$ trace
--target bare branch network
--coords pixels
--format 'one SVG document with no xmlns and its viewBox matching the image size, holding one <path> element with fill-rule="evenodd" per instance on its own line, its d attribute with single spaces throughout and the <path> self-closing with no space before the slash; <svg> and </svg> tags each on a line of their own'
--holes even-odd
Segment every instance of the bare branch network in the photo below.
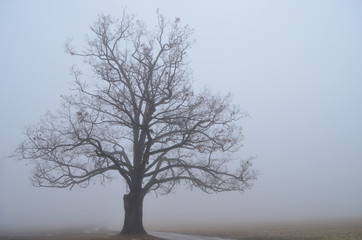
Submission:
<svg viewBox="0 0 362 240">
<path fill-rule="evenodd" d="M 115 19 L 109 16 L 100 16 L 90 29 L 93 35 L 87 39 L 87 47 L 80 51 L 75 50 L 68 41 L 65 45 L 69 54 L 83 58 L 92 71 L 93 78 L 86 76 L 79 70 L 73 67 L 74 85 L 74 95 L 63 96 L 61 109 L 54 113 L 48 112 L 37 125 L 28 127 L 26 131 L 27 138 L 17 149 L 15 155 L 21 159 L 34 159 L 35 169 L 32 183 L 36 186 L 65 188 L 77 185 L 87 187 L 93 178 L 99 178 L 103 181 L 115 175 L 110 172 L 117 172 L 124 178 L 131 191 L 139 187 L 144 195 L 152 190 L 165 195 L 182 182 L 186 182 L 191 188 L 196 187 L 206 192 L 243 191 L 251 186 L 256 177 L 255 173 L 251 168 L 251 161 L 239 161 L 239 168 L 233 172 L 228 169 L 229 164 L 233 159 L 231 155 L 241 147 L 242 133 L 237 121 L 246 115 L 236 106 L 232 104 L 230 95 L 224 96 L 213 95 L 207 90 L 197 93 L 192 90 L 190 80 L 191 76 L 186 57 L 192 43 L 189 38 L 193 31 L 187 26 L 183 26 L 177 17 L 174 22 L 167 21 L 159 14 L 157 28 L 150 32 L 144 23 L 124 13 L 121 19 Z"/>
</svg>

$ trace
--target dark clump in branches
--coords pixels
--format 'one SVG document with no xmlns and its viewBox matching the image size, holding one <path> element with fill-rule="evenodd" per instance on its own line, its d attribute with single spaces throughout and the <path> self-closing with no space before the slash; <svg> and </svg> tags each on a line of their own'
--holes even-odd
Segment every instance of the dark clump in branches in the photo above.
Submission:
<svg viewBox="0 0 362 240">
<path fill-rule="evenodd" d="M 129 192 L 124 196 L 125 218 L 123 233 L 137 233 L 144 232 L 142 221 L 142 207 L 144 196 L 151 191 L 167 194 L 183 181 L 191 188 L 198 188 L 206 192 L 243 191 L 251 186 L 252 182 L 256 178 L 250 161 L 240 161 L 239 168 L 234 171 L 228 170 L 228 164 L 232 159 L 232 154 L 241 147 L 242 133 L 237 121 L 246 115 L 232 104 L 230 95 L 224 96 L 215 96 L 208 91 L 194 92 L 190 82 L 190 71 L 185 57 L 191 45 L 190 36 L 192 32 L 188 26 L 181 26 L 181 21 L 177 18 L 171 22 L 158 15 L 157 28 L 149 32 L 144 23 L 123 12 L 122 19 L 114 19 L 109 16 L 100 16 L 91 28 L 92 36 L 87 38 L 87 47 L 79 51 L 72 48 L 70 41 L 66 45 L 67 52 L 72 55 L 81 57 L 90 68 L 93 77 L 84 74 L 79 70 L 73 67 L 74 84 L 73 95 L 62 97 L 62 105 L 59 111 L 46 114 L 38 125 L 27 128 L 27 138 L 17 149 L 15 154 L 19 159 L 35 159 L 35 169 L 32 181 L 35 186 L 66 188 L 76 186 L 87 187 L 93 178 L 99 178 L 103 181 L 115 175 L 110 172 L 121 174 L 128 186 Z"/>
</svg>

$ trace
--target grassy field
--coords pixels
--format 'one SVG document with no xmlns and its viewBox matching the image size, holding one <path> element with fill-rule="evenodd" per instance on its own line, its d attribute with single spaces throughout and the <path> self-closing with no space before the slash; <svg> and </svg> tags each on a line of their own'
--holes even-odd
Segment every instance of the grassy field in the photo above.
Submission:
<svg viewBox="0 0 362 240">
<path fill-rule="evenodd" d="M 260 224 L 249 225 L 245 224 L 241 225 L 216 226 L 190 227 L 179 228 L 157 229 L 160 231 L 166 231 L 210 236 L 214 236 L 242 240 L 362 240 L 362 220 L 351 220 L 349 221 L 338 221 L 320 222 L 286 223 Z"/>
<path fill-rule="evenodd" d="M 0 240 L 159 240 L 161 239 L 152 236 L 143 234 L 141 235 L 119 235 L 115 236 L 103 235 L 98 235 L 98 234 L 93 236 L 89 235 L 81 235 L 73 234 L 75 235 L 59 236 L 45 236 L 39 235 L 35 236 L 0 236 Z"/>
<path fill-rule="evenodd" d="M 310 222 L 298 223 L 292 223 L 254 224 L 255 225 L 247 224 L 229 224 L 225 226 L 217 225 L 212 225 L 175 227 L 153 228 L 148 230 L 170 232 L 187 233 L 192 234 L 210 236 L 214 236 L 232 239 L 245 240 L 362 240 L 362 220 L 351 220 L 349 221 Z M 92 234 L 78 234 L 70 232 L 62 234 L 57 234 L 53 236 L 44 234 L 20 234 L 10 237 L 0 235 L 0 240 L 159 240 L 161 239 L 148 235 L 129 235 L 123 236 L 115 233 L 112 235 L 100 232 Z"/>
</svg>

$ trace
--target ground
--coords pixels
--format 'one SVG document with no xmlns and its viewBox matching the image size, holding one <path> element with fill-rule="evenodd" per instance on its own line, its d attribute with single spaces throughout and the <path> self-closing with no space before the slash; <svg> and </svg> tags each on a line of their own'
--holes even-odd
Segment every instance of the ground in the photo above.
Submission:
<svg viewBox="0 0 362 240">
<path fill-rule="evenodd" d="M 213 236 L 241 240 L 362 240 L 362 219 L 357 220 L 331 221 L 315 222 L 317 221 L 307 222 L 297 222 L 265 224 L 230 224 L 226 226 L 214 225 L 194 227 L 174 228 L 168 228 L 167 231 L 183 233 L 189 233 L 199 235 Z M 166 231 L 166 229 L 156 229 L 159 231 Z"/>
<path fill-rule="evenodd" d="M 237 223 L 225 225 L 207 225 L 176 227 L 154 228 L 151 230 L 159 231 L 185 233 L 200 235 L 220 237 L 241 240 L 362 240 L 362 219 L 358 220 L 314 222 L 294 222 L 284 223 L 262 224 L 243 224 Z M 7 237 L 0 235 L 0 240 L 159 240 L 161 239 L 148 235 L 108 235 L 99 233 L 91 235 L 68 234 L 59 234 L 56 236 L 36 236 L 30 237 L 23 234 L 16 237 Z"/>
<path fill-rule="evenodd" d="M 143 234 L 137 235 L 119 235 L 115 236 L 103 235 L 87 236 L 89 235 L 78 235 L 74 234 L 76 235 L 64 236 L 25 236 L 27 237 L 21 236 L 16 236 L 10 237 L 0 236 L 0 240 L 159 240 L 161 239 L 152 236 Z"/>
</svg>

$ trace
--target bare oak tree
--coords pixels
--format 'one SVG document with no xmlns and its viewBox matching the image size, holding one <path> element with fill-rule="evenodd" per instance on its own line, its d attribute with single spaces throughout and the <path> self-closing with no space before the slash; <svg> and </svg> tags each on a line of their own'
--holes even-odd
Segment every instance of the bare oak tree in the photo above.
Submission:
<svg viewBox="0 0 362 240">
<path fill-rule="evenodd" d="M 62 105 L 59 111 L 52 113 L 48 112 L 37 125 L 28 127 L 26 131 L 27 138 L 18 147 L 15 154 L 19 159 L 34 159 L 35 170 L 32 179 L 33 185 L 44 187 L 72 188 L 74 186 L 87 187 L 93 179 L 107 180 L 115 176 L 114 172 L 122 176 L 128 187 L 124 199 L 125 218 L 122 233 L 145 233 L 142 219 L 143 201 L 146 194 L 153 191 L 163 194 L 168 193 L 183 181 L 191 188 L 198 188 L 206 192 L 243 191 L 251 186 L 252 181 L 257 179 L 249 161 L 235 161 L 239 166 L 232 165 L 233 172 L 229 170 L 233 152 L 241 148 L 242 133 L 237 121 L 246 115 L 236 106 L 232 104 L 230 95 L 224 96 L 214 95 L 206 90 L 197 93 L 192 90 L 186 52 L 191 46 L 190 36 L 192 32 L 188 26 L 182 26 L 178 17 L 173 21 L 166 21 L 162 15 L 158 15 L 158 23 L 154 31 L 148 31 L 145 24 L 124 12 L 120 19 L 115 19 L 109 16 L 102 16 L 91 26 L 92 37 L 87 37 L 87 47 L 77 52 L 68 41 L 66 47 L 68 53 L 83 58 L 92 74 L 85 74 L 73 67 L 74 82 L 73 95 L 62 97 Z"/>
</svg>

